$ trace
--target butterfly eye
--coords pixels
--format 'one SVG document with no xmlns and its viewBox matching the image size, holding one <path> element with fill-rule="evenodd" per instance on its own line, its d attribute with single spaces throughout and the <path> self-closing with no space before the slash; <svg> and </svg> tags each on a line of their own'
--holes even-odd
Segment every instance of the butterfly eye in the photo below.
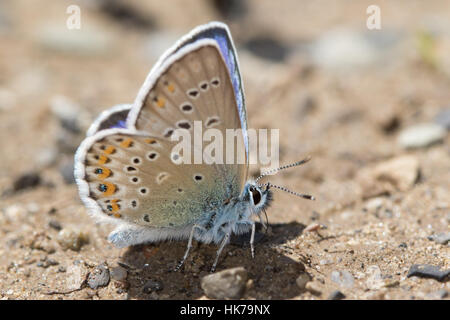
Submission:
<svg viewBox="0 0 450 320">
<path fill-rule="evenodd" d="M 255 188 L 251 187 L 249 190 L 251 191 L 254 205 L 258 205 L 260 203 L 261 199 L 261 193 Z"/>
</svg>

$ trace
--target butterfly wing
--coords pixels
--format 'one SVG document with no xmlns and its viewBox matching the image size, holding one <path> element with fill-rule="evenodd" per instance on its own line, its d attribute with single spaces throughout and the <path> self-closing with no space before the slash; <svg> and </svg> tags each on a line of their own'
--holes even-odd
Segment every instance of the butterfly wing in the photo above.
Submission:
<svg viewBox="0 0 450 320">
<path fill-rule="evenodd" d="M 92 124 L 88 130 L 86 135 L 91 136 L 101 130 L 113 128 L 126 128 L 126 120 L 129 112 L 132 106 L 131 104 L 121 104 L 113 106 L 109 109 L 102 112 Z"/>
<path fill-rule="evenodd" d="M 181 228 L 194 223 L 202 218 L 203 213 L 219 207 L 229 198 L 239 196 L 247 175 L 247 168 L 246 164 L 176 164 L 172 160 L 172 152 L 176 142 L 171 141 L 170 137 L 176 127 L 191 131 L 194 120 L 203 120 L 204 129 L 213 127 L 223 132 L 227 129 L 241 128 L 241 122 L 232 81 L 226 63 L 216 42 L 209 39 L 203 39 L 183 47 L 163 62 L 158 73 L 152 73 L 145 83 L 126 121 L 134 120 L 127 129 L 109 129 L 103 130 L 88 138 L 83 142 L 76 154 L 76 175 L 81 197 L 93 215 L 112 221 L 117 220 L 135 225 L 158 228 Z M 234 150 L 246 150 L 243 139 L 239 139 Z"/>
<path fill-rule="evenodd" d="M 246 113 L 244 89 L 239 67 L 239 63 L 237 55 L 231 35 L 231 34 L 226 24 L 214 21 L 207 24 L 198 26 L 189 33 L 183 37 L 171 48 L 166 51 L 151 70 L 149 77 L 154 74 L 158 75 L 160 71 L 161 66 L 167 59 L 176 54 L 182 49 L 188 45 L 197 42 L 202 39 L 212 40 L 217 43 L 231 79 L 240 120 L 247 158 L 248 159 L 249 154 L 247 128 L 247 117 Z M 131 122 L 134 123 L 135 119 L 131 119 Z M 144 94 L 147 90 L 147 89 L 144 90 Z"/>
</svg>

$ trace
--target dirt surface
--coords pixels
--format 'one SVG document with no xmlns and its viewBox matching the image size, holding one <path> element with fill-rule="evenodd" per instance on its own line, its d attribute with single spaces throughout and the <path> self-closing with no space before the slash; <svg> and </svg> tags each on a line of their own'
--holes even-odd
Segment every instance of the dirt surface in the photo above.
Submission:
<svg viewBox="0 0 450 320">
<path fill-rule="evenodd" d="M 304 166 L 270 177 L 270 181 L 296 191 L 315 195 L 317 201 L 307 201 L 275 190 L 275 200 L 268 211 L 270 227 L 258 233 L 254 260 L 247 244 L 248 236 L 235 239 L 225 250 L 217 271 L 243 266 L 249 274 L 245 299 L 326 299 L 338 289 L 347 299 L 449 299 L 450 284 L 447 277 L 440 280 L 406 275 L 414 264 L 434 265 L 444 271 L 450 269 L 450 251 L 448 240 L 438 241 L 434 237 L 450 233 L 450 152 L 448 131 L 412 149 L 398 140 L 404 130 L 422 123 L 443 123 L 450 104 L 450 7 L 448 1 L 334 1 L 285 1 L 255 0 L 226 6 L 223 1 L 198 1 L 186 8 L 185 1 L 118 1 L 104 5 L 102 1 L 39 1 L 11 0 L 0 4 L 0 299 L 206 299 L 200 284 L 214 260 L 216 246 L 195 243 L 192 253 L 180 273 L 171 271 L 184 252 L 186 242 L 161 243 L 122 249 L 115 248 L 105 240 L 112 227 L 95 224 L 88 216 L 72 180 L 73 155 L 91 121 L 102 111 L 115 104 L 132 102 L 151 67 L 161 53 L 180 36 L 199 24 L 214 20 L 227 21 L 236 42 L 246 91 L 249 125 L 253 128 L 280 128 L 280 163 L 290 163 L 311 154 L 313 160 Z M 73 2 L 81 7 L 81 30 L 66 30 L 67 8 Z M 372 3 L 381 7 L 381 30 L 368 30 L 366 9 Z M 418 143 L 427 133 L 420 133 L 412 141 Z M 318 230 L 306 231 L 306 227 L 315 223 Z"/>
</svg>

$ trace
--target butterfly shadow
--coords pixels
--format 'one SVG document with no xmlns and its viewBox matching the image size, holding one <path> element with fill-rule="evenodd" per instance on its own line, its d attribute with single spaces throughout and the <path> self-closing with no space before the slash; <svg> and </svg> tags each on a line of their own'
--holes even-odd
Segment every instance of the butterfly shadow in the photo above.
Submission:
<svg viewBox="0 0 450 320">
<path fill-rule="evenodd" d="M 128 274 L 126 290 L 130 299 L 196 299 L 202 297 L 204 293 L 201 287 L 201 279 L 208 274 L 215 257 L 218 245 L 194 242 L 193 247 L 183 267 L 178 272 L 173 269 L 186 251 L 186 241 L 176 241 L 134 246 L 127 249 L 121 258 L 120 265 L 128 269 Z M 303 232 L 305 225 L 295 222 L 287 223 L 271 224 L 267 230 L 257 223 L 255 238 L 255 257 L 252 259 L 249 245 L 250 233 L 239 236 L 233 236 L 229 244 L 222 253 L 216 272 L 229 268 L 243 267 L 247 270 L 250 281 L 244 298 L 269 299 L 288 299 L 299 295 L 300 291 L 295 281 L 299 274 L 305 271 L 305 265 L 300 261 L 287 256 L 301 256 L 301 252 L 297 255 L 296 249 L 288 245 L 289 241 L 298 237 Z"/>
</svg>

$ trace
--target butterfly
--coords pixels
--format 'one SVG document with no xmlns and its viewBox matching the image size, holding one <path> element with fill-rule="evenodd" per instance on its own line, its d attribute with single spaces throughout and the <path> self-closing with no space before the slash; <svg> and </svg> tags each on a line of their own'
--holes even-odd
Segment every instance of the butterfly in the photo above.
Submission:
<svg viewBox="0 0 450 320">
<path fill-rule="evenodd" d="M 188 239 L 187 249 L 176 270 L 180 268 L 188 256 L 193 240 L 205 243 L 215 243 L 219 245 L 211 271 L 215 270 L 221 253 L 233 234 L 251 233 L 250 239 L 251 255 L 254 256 L 255 216 L 265 225 L 261 217 L 272 200 L 272 188 L 277 188 L 307 199 L 313 199 L 312 196 L 297 193 L 270 183 L 258 184 L 259 180 L 269 174 L 305 163 L 307 159 L 266 172 L 254 180 L 248 179 L 248 152 L 247 119 L 243 86 L 236 52 L 228 26 L 219 22 L 211 22 L 195 28 L 162 55 L 151 70 L 139 92 L 134 103 L 119 105 L 103 112 L 91 126 L 84 141 L 80 145 L 75 155 L 75 176 L 81 198 L 91 216 L 100 221 L 114 224 L 117 228 L 108 235 L 108 240 L 120 248 L 143 243 Z M 207 164 L 178 164 L 173 161 L 175 143 L 171 137 L 178 128 L 192 132 L 194 121 L 201 121 L 205 129 L 214 128 L 223 133 L 228 129 L 241 129 L 241 138 L 234 148 L 244 152 L 245 163 Z"/>
</svg>

